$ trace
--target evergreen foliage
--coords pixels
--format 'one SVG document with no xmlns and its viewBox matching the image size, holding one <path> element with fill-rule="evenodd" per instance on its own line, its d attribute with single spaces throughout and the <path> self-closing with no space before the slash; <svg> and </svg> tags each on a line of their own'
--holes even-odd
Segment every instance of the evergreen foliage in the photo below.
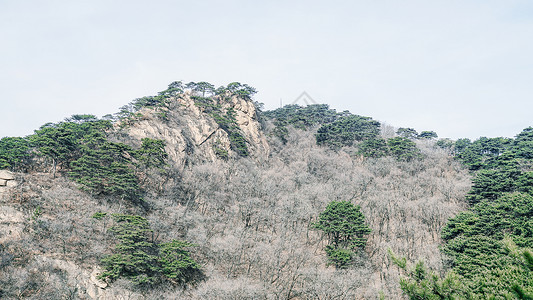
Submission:
<svg viewBox="0 0 533 300">
<path fill-rule="evenodd" d="M 467 138 L 462 138 L 455 141 L 453 148 L 454 146 L 454 152 L 457 154 L 461 153 L 468 147 L 472 144 L 471 140 Z"/>
<path fill-rule="evenodd" d="M 264 112 L 263 116 L 269 119 L 273 119 L 278 121 L 279 126 L 284 126 L 291 125 L 297 128 L 305 130 L 317 125 L 328 124 L 333 122 L 341 116 L 346 115 L 346 113 L 337 113 L 335 109 L 330 109 L 327 104 L 316 104 L 305 106 L 303 106 L 292 104 L 273 110 Z"/>
<path fill-rule="evenodd" d="M 324 232 L 328 239 L 329 244 L 325 249 L 331 264 L 333 264 L 338 268 L 344 268 L 348 266 L 352 259 L 354 251 L 364 248 L 366 244 L 366 236 L 371 232 L 370 228 L 366 225 L 364 215 L 360 212 L 360 207 L 354 205 L 348 201 L 332 201 L 327 206 L 325 210 L 318 216 L 318 221 L 312 224 L 311 226 Z"/>
<path fill-rule="evenodd" d="M 221 146 L 221 141 L 217 139 L 218 140 L 214 143 L 213 148 L 214 151 L 216 156 L 221 159 L 225 160 L 229 159 L 229 155 L 228 151 Z"/>
<path fill-rule="evenodd" d="M 445 149 L 451 152 L 453 151 L 454 147 L 454 141 L 448 138 L 444 138 L 438 140 L 435 145 L 443 149 Z"/>
<path fill-rule="evenodd" d="M 133 152 L 134 157 L 141 163 L 143 167 L 148 168 L 162 168 L 166 166 L 166 162 L 168 155 L 165 150 L 165 142 L 161 140 L 154 139 L 148 138 L 142 138 L 141 141 L 141 148 Z"/>
<path fill-rule="evenodd" d="M 438 137 L 437 133 L 433 131 L 423 131 L 416 137 L 419 139 L 437 139 Z"/>
<path fill-rule="evenodd" d="M 513 151 L 517 157 L 524 159 L 533 159 L 533 127 L 526 128 L 520 133 L 516 136 L 513 145 Z"/>
<path fill-rule="evenodd" d="M 463 139 L 456 142 L 457 157 L 472 170 L 478 170 L 487 167 L 487 161 L 498 158 L 503 153 L 511 147 L 512 143 L 512 139 L 504 138 L 490 138 L 482 137 L 477 140 L 469 144 Z"/>
<path fill-rule="evenodd" d="M 461 281 L 461 277 L 452 272 L 448 272 L 444 278 L 440 278 L 438 274 L 428 269 L 422 261 L 417 262 L 414 267 L 408 267 L 407 262 L 405 258 L 399 258 L 389 249 L 389 256 L 394 264 L 404 271 L 405 276 L 400 278 L 400 287 L 404 293 L 410 299 L 417 300 L 421 299 L 428 300 L 439 300 L 464 299 L 471 298 L 471 294 Z"/>
<path fill-rule="evenodd" d="M 108 141 L 108 133 L 112 125 L 111 121 L 99 119 L 92 115 L 74 115 L 57 124 L 49 123 L 44 125 L 32 135 L 28 137 L 28 143 L 37 153 L 52 162 L 54 177 L 58 166 L 72 179 L 80 184 L 82 189 L 94 195 L 107 195 L 142 203 L 142 193 L 136 173 L 139 167 L 148 168 L 161 168 L 165 166 L 166 154 L 163 141 L 145 138 L 142 142 L 140 149 L 136 150 L 125 144 Z"/>
<path fill-rule="evenodd" d="M 29 141 L 25 138 L 19 137 L 5 137 L 0 140 L 0 169 L 9 169 L 12 171 L 23 171 L 28 163 L 31 157 L 30 150 L 30 145 Z"/>
<path fill-rule="evenodd" d="M 95 116 L 89 115 L 74 115 L 74 116 L 56 124 L 50 123 L 44 125 L 32 135 L 29 138 L 32 145 L 36 149 L 37 153 L 47 158 L 52 161 L 54 175 L 55 177 L 56 167 L 60 165 L 62 169 L 68 170 L 70 162 L 80 157 L 81 153 L 85 146 L 90 147 L 105 140 L 106 136 L 106 132 L 111 126 L 111 122 L 106 120 L 98 120 Z"/>
<path fill-rule="evenodd" d="M 525 129 L 513 139 L 503 138 L 481 138 L 473 142 L 466 139 L 457 140 L 454 147 L 457 158 L 472 170 L 476 171 L 472 188 L 466 198 L 472 206 L 469 211 L 463 212 L 450 219 L 442 231 L 442 237 L 445 243 L 441 250 L 452 259 L 453 271 L 460 275 L 471 292 L 478 297 L 502 299 L 515 298 L 526 299 L 533 291 L 533 275 L 527 265 L 527 257 L 533 244 L 533 198 L 531 193 L 532 175 L 527 166 L 531 164 L 530 158 L 532 127 Z"/>
<path fill-rule="evenodd" d="M 198 105 L 203 107 L 227 133 L 232 149 L 241 156 L 249 156 L 248 144 L 236 122 L 234 109 L 223 110 L 215 101 L 221 101 L 232 95 L 247 99 L 251 98 L 257 91 L 249 85 L 235 82 L 215 90 L 212 84 L 205 82 L 191 82 L 185 85 L 179 80 L 170 84 L 166 90 L 159 92 L 157 96 L 148 96 L 135 99 L 121 108 L 115 116 L 108 116 L 103 119 L 99 119 L 93 115 L 74 115 L 62 122 L 45 124 L 27 138 L 9 137 L 0 139 L 0 167 L 14 171 L 24 171 L 33 157 L 37 155 L 44 158 L 46 163 L 50 165 L 55 178 L 57 170 L 68 175 L 82 185 L 84 189 L 96 195 L 110 195 L 139 200 L 141 192 L 135 174 L 138 168 L 161 168 L 165 166 L 166 155 L 163 142 L 144 138 L 140 149 L 136 150 L 123 144 L 106 141 L 108 133 L 112 128 L 112 120 L 121 119 L 121 126 L 125 126 L 140 116 L 139 110 L 147 107 L 160 111 L 159 115 L 164 119 L 167 119 L 169 105 L 172 97 L 179 97 L 187 88 L 197 95 L 192 96 Z M 223 158 L 227 156 L 227 149 L 218 149 L 217 155 Z M 220 99 L 213 101 L 216 94 Z"/>
<path fill-rule="evenodd" d="M 399 283 L 405 294 L 412 299 L 461 299 L 465 298 L 510 299 L 531 299 L 533 294 L 533 167 L 533 127 L 525 129 L 513 139 L 503 138 L 481 138 L 473 142 L 467 139 L 437 141 L 438 146 L 448 149 L 471 170 L 474 177 L 472 189 L 466 198 L 472 207 L 450 219 L 442 231 L 442 251 L 450 260 L 451 271 L 443 277 L 430 270 L 421 262 L 409 268 L 405 259 L 392 259 L 407 274 Z M 4 138 L 0 140 L 0 167 L 18 171 L 28 170 L 30 160 L 45 163 L 47 168 L 51 165 L 55 176 L 56 169 L 81 185 L 82 189 L 94 195 L 106 195 L 138 202 L 143 200 L 138 174 L 150 168 L 164 168 L 166 164 L 165 142 L 144 138 L 139 149 L 109 140 L 113 118 L 99 119 L 91 115 L 75 115 L 61 122 L 46 124 L 26 138 Z M 437 139 L 436 132 L 424 131 L 419 134 L 412 128 L 400 128 L 397 133 L 401 136 L 386 140 L 378 136 L 380 124 L 370 118 L 353 115 L 347 112 L 339 113 L 325 105 L 303 106 L 291 105 L 263 114 L 272 119 L 275 129 L 271 132 L 285 144 L 288 140 L 288 126 L 303 129 L 317 128 L 316 143 L 333 147 L 356 146 L 360 155 L 375 158 L 390 155 L 403 162 L 409 162 L 422 156 L 413 139 Z M 101 260 L 105 270 L 101 277 L 111 281 L 125 277 L 140 286 L 152 286 L 165 281 L 182 285 L 193 281 L 200 272 L 200 266 L 192 259 L 188 249 L 196 245 L 177 240 L 161 243 L 156 241 L 147 219 L 137 216 L 114 214 L 113 219 L 115 224 L 110 230 L 118 242 L 112 254 Z M 149 108 L 164 111 L 169 107 L 170 97 L 179 97 L 188 88 L 197 106 L 210 115 L 228 135 L 232 149 L 241 156 L 249 156 L 247 143 L 237 123 L 234 109 L 224 109 L 222 103 L 235 95 L 249 100 L 256 92 L 254 88 L 237 82 L 217 88 L 206 82 L 190 83 L 174 82 L 157 95 L 139 98 L 121 109 L 117 117 L 125 119 L 138 117 L 140 109 Z M 366 244 L 366 236 L 370 231 L 359 208 L 347 201 L 332 201 L 310 227 L 323 231 L 328 240 L 325 250 L 329 263 L 339 269 L 349 268 L 357 254 Z M 255 261 L 243 234 L 239 239 L 242 248 L 228 253 L 215 253 L 221 256 L 239 255 L 247 263 L 235 262 L 235 268 L 260 273 L 265 271 L 253 265 Z M 254 228 L 248 222 L 256 222 L 255 231 L 261 231 L 261 223 L 267 218 L 256 211 L 255 201 L 248 206 L 242 205 L 238 207 L 240 213 L 253 216 L 246 220 L 246 228 Z M 224 201 L 214 203 L 198 196 L 203 216 L 224 212 L 229 208 Z M 42 217 L 43 211 L 39 205 L 30 209 L 30 219 L 46 227 L 46 219 Z M 229 155 L 219 142 L 212 147 L 218 157 L 227 160 Z M 241 199 L 253 198 L 235 188 L 223 192 Z M 262 186 L 249 194 L 263 194 L 278 183 Z M 190 185 L 201 190 L 198 194 L 218 195 L 203 186 Z M 106 219 L 108 214 L 99 212 L 91 217 L 97 220 Z M 275 266 L 281 269 L 290 263 L 277 260 Z M 297 217 L 307 223 L 306 210 Z M 297 266 L 292 276 L 303 276 Z M 336 166 L 332 172 L 345 169 Z M 323 176 L 320 169 L 314 176 Z M 186 212 L 194 218 L 196 212 Z M 278 229 L 273 224 L 270 233 Z M 325 165 L 331 165 L 324 157 Z M 322 163 L 313 161 L 309 165 Z M 232 274 L 233 264 L 228 274 Z M 283 220 L 292 220 L 290 216 Z"/>
<path fill-rule="evenodd" d="M 246 84 L 242 84 L 238 82 L 233 82 L 229 84 L 228 84 L 226 88 L 219 88 L 218 93 L 228 91 L 233 95 L 240 97 L 244 99 L 251 100 L 253 96 L 257 93 L 256 89 Z"/>
<path fill-rule="evenodd" d="M 465 270 L 455 267 L 442 278 L 434 272 L 427 269 L 421 261 L 411 268 L 407 267 L 405 258 L 399 259 L 389 251 L 392 261 L 405 271 L 406 276 L 400 278 L 400 286 L 403 292 L 411 299 L 531 299 L 533 285 L 532 270 L 527 257 L 531 255 L 531 250 L 518 247 L 508 238 L 496 243 L 503 245 L 501 253 L 496 254 L 494 249 L 500 246 L 492 246 L 490 241 L 482 242 L 484 249 L 477 249 L 489 251 L 475 254 L 470 254 L 469 261 L 463 261 L 460 265 L 466 265 L 473 262 L 484 266 L 472 268 L 467 276 L 460 273 Z M 474 244 L 479 245 L 478 241 L 471 240 Z"/>
<path fill-rule="evenodd" d="M 243 135 L 242 135 L 240 127 L 238 126 L 235 118 L 236 114 L 232 108 L 228 108 L 224 114 L 218 110 L 213 111 L 211 114 L 217 123 L 228 135 L 230 141 L 231 149 L 235 151 L 239 155 L 244 157 L 249 155 L 249 152 L 247 142 Z"/>
<path fill-rule="evenodd" d="M 201 93 L 203 98 L 204 97 L 206 96 L 206 92 L 209 96 L 210 95 L 214 94 L 215 89 L 214 85 L 211 84 L 207 82 L 200 82 L 196 83 L 192 82 L 188 84 L 187 83 L 187 87 L 192 89 L 192 91 Z"/>
<path fill-rule="evenodd" d="M 529 127 L 525 129 L 513 139 L 483 137 L 473 142 L 467 139 L 460 139 L 454 143 L 450 141 L 438 142 L 438 146 L 448 149 L 474 173 L 473 186 L 466 198 L 473 206 L 467 211 L 461 213 L 450 219 L 442 231 L 443 244 L 441 251 L 451 259 L 452 268 L 443 279 L 427 270 L 422 264 L 408 271 L 402 263 L 397 264 L 407 271 L 408 276 L 399 281 L 403 292 L 412 299 L 530 299 L 533 294 L 533 275 L 531 265 L 531 247 L 533 247 L 533 208 L 531 163 L 533 128 Z M 449 279 L 455 291 L 451 293 L 445 293 L 445 282 Z"/>
<path fill-rule="evenodd" d="M 336 149 L 346 146 L 358 146 L 358 154 L 368 157 L 377 158 L 392 155 L 401 161 L 408 161 L 421 157 L 419 150 L 411 139 L 419 138 L 418 132 L 411 128 L 402 128 L 398 130 L 399 137 L 386 140 L 379 137 L 380 123 L 370 118 L 352 114 L 347 111 L 338 113 L 325 104 L 315 104 L 307 106 L 289 105 L 262 113 L 265 118 L 274 120 L 274 128 L 271 134 L 279 138 L 284 145 L 287 141 L 289 125 L 299 129 L 307 130 L 320 124 L 316 134 L 316 143 Z M 437 138 L 436 133 L 432 131 L 424 131 L 420 138 Z"/>
<path fill-rule="evenodd" d="M 532 193 L 533 176 L 531 174 L 531 167 L 533 161 L 528 154 L 533 151 L 531 140 L 531 128 L 525 128 L 515 139 L 499 138 L 487 138 L 483 137 L 471 143 L 469 140 L 465 139 L 458 140 L 455 144 L 455 149 L 456 157 L 469 167 L 472 171 L 476 171 L 473 181 L 473 187 L 466 198 L 471 204 L 475 204 L 484 199 L 489 199 L 493 200 L 507 193 L 519 191 L 519 192 Z"/>
<path fill-rule="evenodd" d="M 327 145 L 334 148 L 353 145 L 355 141 L 361 141 L 378 137 L 379 131 L 380 123 L 368 117 L 364 117 L 356 115 L 348 115 L 350 116 L 341 117 L 331 123 L 322 126 L 317 130 L 316 139 L 318 145 Z"/>
<path fill-rule="evenodd" d="M 157 275 L 157 250 L 154 243 L 148 241 L 148 236 L 151 232 L 148 221 L 140 216 L 136 216 L 117 214 L 113 214 L 112 216 L 116 224 L 110 230 L 119 242 L 114 249 L 115 253 L 102 259 L 102 263 L 105 271 L 101 273 L 100 278 L 113 281 L 121 277 L 129 279 L 137 285 L 153 284 L 158 280 Z"/>
<path fill-rule="evenodd" d="M 288 140 L 289 132 L 287 127 L 288 123 L 286 120 L 279 120 L 279 119 L 274 122 L 275 127 L 272 134 L 280 139 L 283 144 L 286 144 Z"/>
<path fill-rule="evenodd" d="M 408 162 L 414 159 L 420 158 L 420 150 L 417 148 L 415 143 L 411 140 L 407 138 L 403 137 L 395 137 L 387 140 L 388 149 L 390 154 L 400 161 L 404 161 Z"/>
<path fill-rule="evenodd" d="M 415 129 L 411 128 L 406 128 L 400 127 L 396 132 L 397 135 L 404 138 L 411 139 L 415 139 L 418 137 L 418 133 Z"/>
<path fill-rule="evenodd" d="M 327 255 L 328 259 L 328 264 L 333 265 L 338 269 L 343 269 L 348 268 L 352 264 L 354 257 L 354 252 L 352 249 L 342 248 L 337 248 L 333 245 L 327 245 L 324 249 Z"/>
<path fill-rule="evenodd" d="M 533 247 L 533 196 L 519 193 L 508 194 L 493 200 L 486 199 L 473 206 L 471 210 L 457 214 L 457 216 L 450 219 L 442 231 L 442 237 L 445 241 L 449 241 L 458 237 L 471 237 L 480 235 L 501 240 L 506 235 L 510 235 L 519 246 L 528 247 Z"/>
<path fill-rule="evenodd" d="M 82 146 L 81 157 L 71 162 L 71 170 L 68 175 L 77 182 L 82 184 L 82 189 L 87 191 L 95 195 L 110 195 L 136 202 L 142 200 L 140 188 L 132 163 L 128 157 L 134 150 L 127 145 L 105 141 L 101 141 L 101 143 L 95 145 L 91 143 Z"/>
<path fill-rule="evenodd" d="M 441 250 L 452 259 L 453 271 L 461 276 L 464 280 L 465 284 L 473 294 L 485 298 L 493 297 L 500 298 L 508 298 L 517 293 L 527 294 L 533 292 L 533 271 L 528 267 L 527 260 L 528 254 L 533 246 L 533 199 L 532 195 L 517 193 L 512 194 L 508 193 L 494 199 L 484 199 L 475 205 L 469 210 L 451 218 L 442 231 L 442 238 L 446 243 Z"/>
<path fill-rule="evenodd" d="M 381 138 L 374 138 L 365 140 L 358 145 L 358 153 L 366 157 L 370 157 L 377 158 L 389 155 L 389 150 L 386 139 Z"/>
<path fill-rule="evenodd" d="M 119 278 L 125 278 L 130 280 L 137 286 L 153 286 L 166 279 L 174 283 L 183 284 L 190 282 L 200 273 L 200 267 L 191 257 L 187 249 L 196 245 L 176 240 L 160 244 L 148 239 L 153 233 L 146 218 L 138 216 L 118 214 L 111 214 L 115 224 L 110 230 L 118 241 L 113 254 L 102 259 L 102 264 L 105 270 L 100 274 L 99 278 L 113 281 Z"/>
<path fill-rule="evenodd" d="M 499 170 L 493 169 L 485 170 L 485 169 L 477 172 L 477 173 L 473 179 L 473 186 L 466 198 L 470 204 L 475 204 L 484 199 L 494 200 L 506 193 L 516 191 L 518 182 L 516 181 L 520 175 L 520 171 L 516 169 L 509 169 Z"/>
<path fill-rule="evenodd" d="M 192 280 L 200 272 L 200 267 L 196 261 L 192 259 L 188 250 L 186 249 L 196 246 L 196 245 L 187 242 L 176 240 L 172 240 L 172 241 L 158 245 L 159 249 L 159 256 L 158 260 L 160 267 L 160 271 L 163 276 L 176 283 L 184 284 Z"/>
<path fill-rule="evenodd" d="M 222 108 L 221 101 L 226 101 L 232 96 L 236 96 L 250 101 L 257 92 L 257 90 L 249 85 L 238 82 L 233 82 L 224 87 L 215 88 L 211 83 L 203 81 L 201 82 L 191 82 L 184 84 L 180 81 L 173 81 L 165 91 L 160 92 L 158 96 L 149 96 L 136 99 L 126 106 L 122 108 L 118 115 L 120 119 L 127 120 L 133 119 L 137 116 L 137 112 L 144 107 L 149 107 L 161 110 L 161 115 L 165 120 L 167 115 L 165 110 L 168 106 L 171 97 L 179 97 L 186 89 L 192 93 L 191 97 L 197 106 L 201 107 L 204 112 L 210 114 L 221 128 L 227 133 L 230 141 L 230 147 L 240 156 L 249 156 L 248 144 L 242 132 L 235 119 L 235 111 L 231 108 L 225 110 Z M 227 155 L 227 149 L 217 148 L 214 150 L 218 157 L 225 159 Z"/>
<path fill-rule="evenodd" d="M 253 95 L 257 92 L 254 88 L 246 84 L 242 84 L 237 82 L 230 83 L 227 87 L 220 87 L 216 89 L 208 83 L 204 82 L 197 83 L 191 82 L 185 86 L 200 95 L 193 95 L 192 98 L 197 106 L 202 108 L 203 111 L 211 115 L 217 123 L 228 135 L 231 149 L 236 152 L 239 156 L 245 157 L 249 155 L 248 143 L 244 137 L 241 130 L 236 121 L 236 111 L 232 108 L 228 108 L 224 111 L 220 102 L 229 99 L 228 96 L 237 96 L 251 101 Z M 222 159 L 227 159 L 227 150 L 219 147 L 215 147 L 215 154 Z"/>
</svg>

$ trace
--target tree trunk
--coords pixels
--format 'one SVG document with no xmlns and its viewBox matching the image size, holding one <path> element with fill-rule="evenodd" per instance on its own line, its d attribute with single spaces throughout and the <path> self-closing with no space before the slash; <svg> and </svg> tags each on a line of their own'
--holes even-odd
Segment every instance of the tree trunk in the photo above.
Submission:
<svg viewBox="0 0 533 300">
<path fill-rule="evenodd" d="M 56 171 L 57 163 L 56 159 L 53 159 L 53 177 L 55 180 L 56 176 Z"/>
</svg>

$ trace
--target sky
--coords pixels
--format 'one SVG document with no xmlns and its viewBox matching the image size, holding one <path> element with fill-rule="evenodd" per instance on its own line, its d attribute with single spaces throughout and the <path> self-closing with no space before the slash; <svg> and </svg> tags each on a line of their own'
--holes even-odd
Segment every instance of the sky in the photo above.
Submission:
<svg viewBox="0 0 533 300">
<path fill-rule="evenodd" d="M 325 103 L 338 110 L 370 117 L 396 127 L 411 127 L 419 131 L 432 130 L 444 138 L 513 137 L 526 127 L 533 126 L 533 1 L 493 0 L 313 1 L 250 1 L 238 0 L 212 1 L 30 0 L 26 1 L 0 0 L 0 136 L 26 136 L 47 122 L 57 122 L 73 114 L 91 114 L 102 116 L 114 112 L 135 98 L 156 94 L 173 81 L 207 81 L 219 86 L 236 81 L 249 84 L 259 91 L 255 98 L 270 110 L 293 102 L 305 91 L 318 103 Z"/>
</svg>

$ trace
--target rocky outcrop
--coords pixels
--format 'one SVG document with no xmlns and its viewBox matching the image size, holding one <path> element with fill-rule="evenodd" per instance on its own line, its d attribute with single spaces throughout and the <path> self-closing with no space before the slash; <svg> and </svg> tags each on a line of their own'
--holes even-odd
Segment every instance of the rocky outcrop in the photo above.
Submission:
<svg viewBox="0 0 533 300">
<path fill-rule="evenodd" d="M 123 289 L 119 287 L 108 288 L 107 283 L 97 278 L 97 277 L 101 271 L 99 267 L 94 267 L 92 271 L 82 268 L 74 262 L 42 255 L 35 258 L 40 265 L 47 265 L 52 269 L 64 271 L 68 274 L 68 283 L 71 287 L 75 287 L 78 299 L 92 299 L 96 300 L 113 299 L 146 299 L 142 295 L 129 291 Z"/>
<path fill-rule="evenodd" d="M 236 97 L 232 97 L 229 103 L 229 106 L 233 107 L 237 114 L 236 119 L 237 123 L 241 129 L 248 141 L 249 146 L 252 150 L 252 154 L 258 155 L 260 152 L 264 155 L 268 153 L 269 147 L 258 120 L 256 107 L 252 102 Z M 261 152 L 265 150 L 265 153 Z"/>
<path fill-rule="evenodd" d="M 228 133 L 217 123 L 208 107 L 206 107 L 197 104 L 190 93 L 184 93 L 172 99 L 168 108 L 146 108 L 140 111 L 141 116 L 128 124 L 118 124 L 125 128 L 125 133 L 133 140 L 139 141 L 145 137 L 164 140 L 166 144 L 166 150 L 172 163 L 179 166 L 187 165 L 188 161 L 192 159 L 196 161 L 213 161 L 217 159 L 216 150 L 226 151 L 229 157 L 235 157 L 239 155 L 232 150 L 231 143 Z M 245 139 L 251 157 L 266 156 L 269 152 L 269 147 L 260 125 L 256 109 L 252 101 L 238 97 L 225 95 L 211 97 L 221 112 L 226 112 L 230 108 L 235 111 L 235 121 Z"/>
<path fill-rule="evenodd" d="M 0 170 L 0 187 L 12 187 L 17 185 L 16 180 L 15 182 L 15 177 L 13 173 L 7 170 Z"/>
<path fill-rule="evenodd" d="M 15 179 L 15 175 L 11 172 L 7 170 L 0 170 L 0 200 L 7 194 L 6 192 L 11 188 L 17 186 L 18 184 Z"/>
</svg>

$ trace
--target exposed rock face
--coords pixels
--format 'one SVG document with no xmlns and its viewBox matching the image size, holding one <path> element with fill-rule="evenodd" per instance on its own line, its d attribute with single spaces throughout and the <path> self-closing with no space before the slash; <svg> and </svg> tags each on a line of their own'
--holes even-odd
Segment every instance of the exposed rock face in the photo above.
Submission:
<svg viewBox="0 0 533 300">
<path fill-rule="evenodd" d="M 15 177 L 13 173 L 7 170 L 0 170 L 0 197 L 1 197 L 3 193 L 7 191 L 7 188 L 17 186 L 17 182 L 15 181 Z"/>
<path fill-rule="evenodd" d="M 97 300 L 104 299 L 144 299 L 142 295 L 125 290 L 121 288 L 106 289 L 107 285 L 108 284 L 96 278 L 101 270 L 97 267 L 94 268 L 92 272 L 83 268 L 71 261 L 63 260 L 42 255 L 35 258 L 41 265 L 47 265 L 57 270 L 61 270 L 68 273 L 69 283 L 70 287 L 76 287 L 77 295 L 78 299 L 93 299 Z"/>
<path fill-rule="evenodd" d="M 14 174 L 12 172 L 5 170 L 0 170 L 0 179 L 7 180 L 5 181 L 13 180 L 15 179 Z"/>
<path fill-rule="evenodd" d="M 140 140 L 145 137 L 164 140 L 166 144 L 166 150 L 174 164 L 184 166 L 190 158 L 202 161 L 213 161 L 217 159 L 215 149 L 221 149 L 227 152 L 230 157 L 239 156 L 231 147 L 231 142 L 228 134 L 215 120 L 208 107 L 203 107 L 196 104 L 190 93 L 186 93 L 172 99 L 168 109 L 156 109 L 146 108 L 140 111 L 142 116 L 130 124 L 125 126 L 125 133 L 135 140 Z M 257 111 L 252 101 L 233 96 L 212 96 L 214 103 L 220 106 L 220 111 L 224 112 L 228 109 L 234 109 L 236 122 L 246 142 L 251 157 L 268 155 L 269 147 L 258 120 Z"/>
<path fill-rule="evenodd" d="M 0 187 L 4 187 L 8 186 L 9 187 L 16 186 L 16 182 L 14 181 L 15 177 L 13 173 L 9 171 L 5 170 L 0 170 Z"/>
</svg>

